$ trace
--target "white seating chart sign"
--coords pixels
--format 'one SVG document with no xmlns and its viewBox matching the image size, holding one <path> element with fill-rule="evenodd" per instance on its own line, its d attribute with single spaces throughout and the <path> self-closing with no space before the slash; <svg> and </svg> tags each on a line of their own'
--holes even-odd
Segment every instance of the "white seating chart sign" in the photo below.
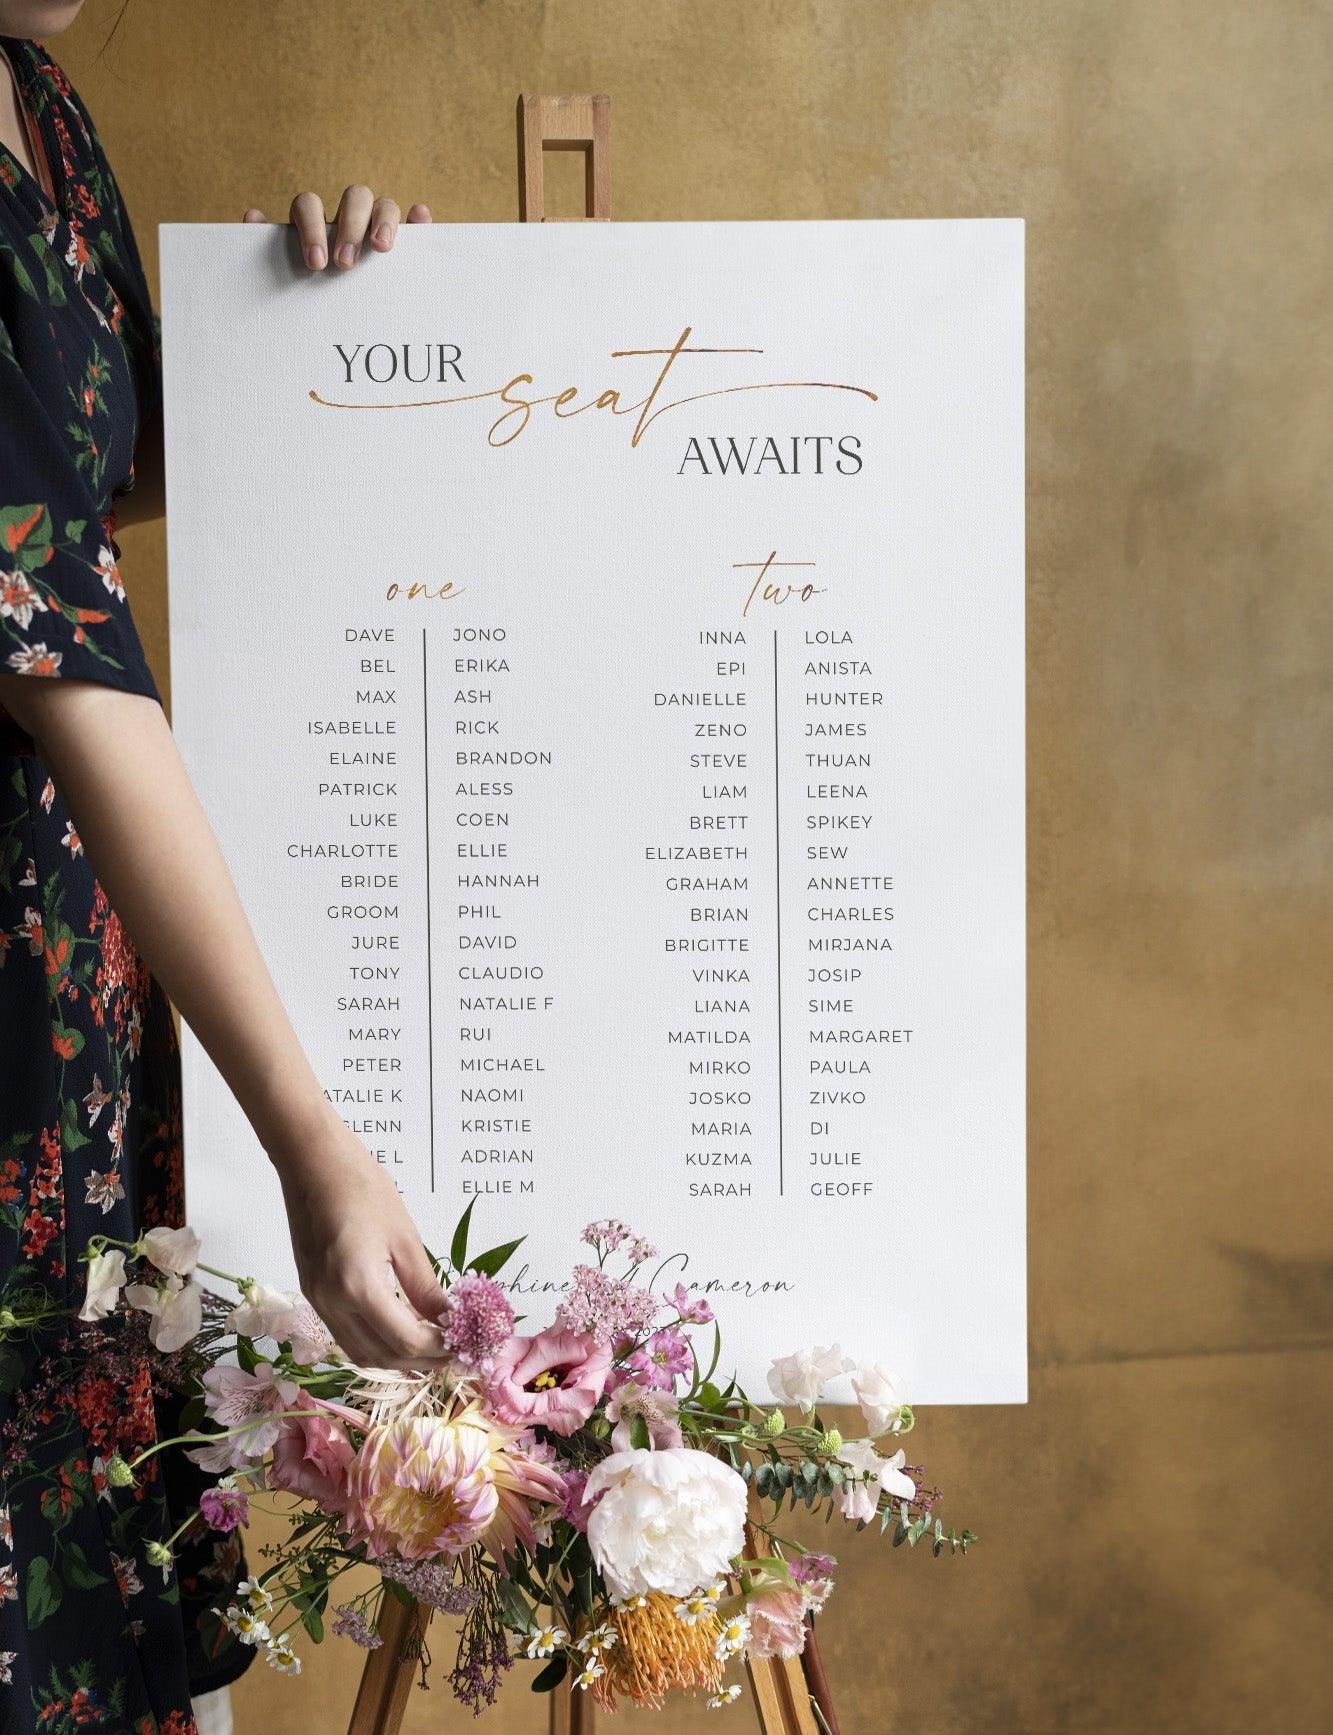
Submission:
<svg viewBox="0 0 1333 1735">
<path fill-rule="evenodd" d="M 589 1219 L 620 1217 L 663 1249 L 663 1282 L 696 1286 L 722 1319 L 725 1359 L 758 1394 L 770 1358 L 818 1342 L 892 1367 L 913 1402 L 1019 1402 L 1026 1396 L 1023 292 L 1022 223 L 1019 221 L 494 225 L 404 229 L 391 254 L 312 279 L 279 228 L 166 226 L 163 239 L 174 727 L 283 996 L 329 1097 L 398 1184 L 428 1245 L 441 1249 L 471 1199 L 474 1247 L 529 1236 L 505 1274 L 532 1329 L 548 1323 Z M 294 1281 L 277 1180 L 219 1076 L 187 1037 L 185 1119 L 190 1217 L 221 1267 Z"/>
</svg>

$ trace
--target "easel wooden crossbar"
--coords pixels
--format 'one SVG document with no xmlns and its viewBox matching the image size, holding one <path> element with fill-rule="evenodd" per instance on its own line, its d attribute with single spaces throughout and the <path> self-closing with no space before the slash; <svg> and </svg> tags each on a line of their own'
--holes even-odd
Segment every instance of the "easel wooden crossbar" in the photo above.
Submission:
<svg viewBox="0 0 1333 1735">
<path fill-rule="evenodd" d="M 544 150 L 583 150 L 586 160 L 584 217 L 569 221 L 604 221 L 610 219 L 610 98 L 603 95 L 546 96 L 523 94 L 517 102 L 517 126 L 520 220 L 531 222 L 551 221 L 545 209 Z M 382 1644 L 367 1658 L 347 1735 L 398 1735 L 419 1661 L 431 1610 L 384 1596 L 378 1629 Z M 803 1657 L 755 1661 L 746 1665 L 761 1735 L 839 1735 L 837 1721 L 825 1681 L 813 1630 L 809 1631 Z M 550 1694 L 550 1735 L 593 1735 L 595 1707 L 584 1693 L 562 1684 Z"/>
</svg>

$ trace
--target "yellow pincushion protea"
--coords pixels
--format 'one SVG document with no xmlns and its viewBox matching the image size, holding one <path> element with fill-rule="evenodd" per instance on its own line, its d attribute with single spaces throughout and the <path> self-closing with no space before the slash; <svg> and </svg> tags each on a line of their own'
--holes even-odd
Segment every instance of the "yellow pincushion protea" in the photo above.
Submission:
<svg viewBox="0 0 1333 1735">
<path fill-rule="evenodd" d="M 618 1695 L 655 1709 L 660 1709 L 669 1690 L 719 1692 L 726 1663 L 716 1654 L 723 1624 L 712 1610 L 687 1623 L 676 1612 L 680 1598 L 654 1593 L 632 1598 L 606 1612 L 605 1627 L 614 1632 L 615 1642 L 598 1650 L 597 1659 L 603 1670 L 587 1687 L 600 1709 L 613 1712 Z"/>
</svg>

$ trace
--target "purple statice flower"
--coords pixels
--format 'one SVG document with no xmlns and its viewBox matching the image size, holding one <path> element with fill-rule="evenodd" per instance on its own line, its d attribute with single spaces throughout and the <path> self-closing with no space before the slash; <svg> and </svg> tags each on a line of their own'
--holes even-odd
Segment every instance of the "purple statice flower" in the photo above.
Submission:
<svg viewBox="0 0 1333 1735">
<path fill-rule="evenodd" d="M 477 1605 L 479 1593 L 471 1586 L 453 1581 L 451 1567 L 441 1563 L 422 1560 L 410 1560 L 390 1551 L 375 1555 L 373 1563 L 382 1576 L 404 1586 L 421 1604 L 452 1614 L 468 1613 Z"/>
<path fill-rule="evenodd" d="M 248 1495 L 236 1486 L 232 1477 L 225 1477 L 215 1486 L 205 1490 L 200 1497 L 199 1510 L 206 1523 L 215 1531 L 229 1532 L 249 1521 Z"/>
<path fill-rule="evenodd" d="M 677 1284 L 670 1303 L 676 1308 L 681 1322 L 687 1324 L 703 1324 L 712 1323 L 715 1316 L 710 1304 L 704 1299 L 700 1297 L 692 1299 L 684 1284 Z"/>
<path fill-rule="evenodd" d="M 630 1240 L 626 1254 L 634 1265 L 660 1257 L 660 1250 L 643 1236 L 633 1236 Z"/>
<path fill-rule="evenodd" d="M 608 1345 L 623 1337 L 636 1340 L 649 1330 L 658 1312 L 659 1302 L 649 1291 L 636 1286 L 627 1279 L 612 1277 L 596 1267 L 582 1265 L 575 1268 L 572 1283 L 555 1314 L 555 1330 L 589 1335 L 600 1345 Z"/>
<path fill-rule="evenodd" d="M 458 1362 L 468 1367 L 482 1366 L 512 1334 L 514 1323 L 513 1311 L 503 1290 L 490 1278 L 475 1273 L 462 1276 L 449 1287 L 439 1322 L 444 1332 L 444 1347 Z"/>
<path fill-rule="evenodd" d="M 671 1391 L 676 1378 L 689 1372 L 693 1363 L 688 1342 L 680 1332 L 671 1327 L 654 1333 L 644 1345 L 632 1353 L 621 1365 L 621 1375 L 628 1373 L 641 1385 L 663 1391 Z"/>
<path fill-rule="evenodd" d="M 384 1643 L 379 1634 L 370 1628 L 364 1616 L 353 1605 L 343 1605 L 336 1610 L 330 1629 L 335 1635 L 347 1638 L 362 1649 L 371 1650 L 379 1648 Z"/>
</svg>

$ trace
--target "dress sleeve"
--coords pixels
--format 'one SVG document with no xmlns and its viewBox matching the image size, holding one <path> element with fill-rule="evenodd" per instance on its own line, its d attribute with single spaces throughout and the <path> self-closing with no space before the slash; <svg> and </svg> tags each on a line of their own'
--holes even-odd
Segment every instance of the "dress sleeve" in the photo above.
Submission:
<svg viewBox="0 0 1333 1735">
<path fill-rule="evenodd" d="M 109 520 L 103 522 L 96 499 L 79 473 L 73 453 L 16 358 L 0 322 L 0 672 L 89 680 L 159 699 L 121 583 Z"/>
</svg>

